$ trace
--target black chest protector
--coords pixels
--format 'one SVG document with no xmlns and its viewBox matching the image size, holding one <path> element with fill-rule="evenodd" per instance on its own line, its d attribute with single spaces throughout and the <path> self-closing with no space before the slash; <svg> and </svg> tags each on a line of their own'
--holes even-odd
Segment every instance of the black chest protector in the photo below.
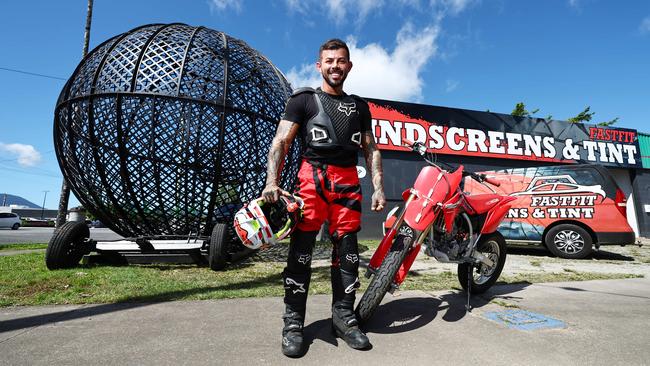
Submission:
<svg viewBox="0 0 650 366">
<path fill-rule="evenodd" d="M 319 89 L 315 90 L 311 88 L 302 88 L 295 91 L 294 95 L 302 93 L 309 93 L 313 95 L 314 101 L 317 107 L 317 114 L 308 121 L 305 126 L 306 138 L 305 142 L 311 148 L 317 150 L 330 150 L 341 149 L 349 151 L 355 151 L 359 149 L 361 141 L 361 125 L 359 108 L 360 98 L 354 96 L 346 95 L 341 98 L 333 98 L 326 93 Z"/>
</svg>

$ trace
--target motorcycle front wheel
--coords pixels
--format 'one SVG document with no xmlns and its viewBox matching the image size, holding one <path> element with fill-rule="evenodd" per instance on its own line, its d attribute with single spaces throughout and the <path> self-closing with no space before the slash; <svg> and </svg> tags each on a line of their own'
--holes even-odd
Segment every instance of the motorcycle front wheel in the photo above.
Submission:
<svg viewBox="0 0 650 366">
<path fill-rule="evenodd" d="M 410 231 L 410 235 L 404 233 L 403 229 L 397 234 L 389 251 L 386 255 L 382 263 L 372 278 L 366 290 L 358 303 L 356 310 L 357 319 L 361 322 L 367 321 L 373 314 L 390 288 L 394 278 L 411 247 L 413 230 L 405 226 Z"/>
<path fill-rule="evenodd" d="M 479 294 L 483 293 L 493 286 L 499 277 L 501 273 L 505 263 L 507 253 L 505 239 L 497 232 L 482 237 L 476 249 L 494 262 L 494 265 L 488 266 L 482 263 L 477 265 L 470 263 L 462 263 L 458 265 L 458 279 L 463 289 L 467 292 L 469 284 L 471 293 L 475 294 Z"/>
</svg>

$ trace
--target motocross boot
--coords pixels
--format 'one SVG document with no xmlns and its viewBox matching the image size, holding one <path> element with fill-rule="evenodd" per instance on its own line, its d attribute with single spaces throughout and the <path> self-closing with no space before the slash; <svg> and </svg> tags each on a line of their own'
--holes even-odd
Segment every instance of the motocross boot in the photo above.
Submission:
<svg viewBox="0 0 650 366">
<path fill-rule="evenodd" d="M 365 349 L 369 347 L 370 343 L 368 338 L 359 328 L 357 319 L 353 310 L 355 301 L 356 290 L 359 288 L 360 284 L 358 277 L 358 269 L 359 265 L 357 237 L 355 233 L 350 233 L 342 236 L 338 241 L 335 237 L 332 258 L 331 276 L 333 295 L 332 314 L 332 326 L 336 335 L 341 338 L 351 347 L 355 349 Z"/>
<path fill-rule="evenodd" d="M 332 306 L 332 324 L 334 331 L 338 337 L 342 338 L 351 348 L 358 349 L 366 349 L 371 346 L 368 338 L 359 328 L 357 319 L 353 310 L 351 307 L 346 306 L 339 302 Z"/>
<path fill-rule="evenodd" d="M 283 276 L 285 292 L 285 297 L 284 301 L 286 306 L 285 314 L 283 315 L 284 325 L 282 332 L 282 351 L 286 356 L 293 357 L 300 357 L 305 353 L 303 342 L 303 328 L 305 316 L 306 303 L 310 279 L 311 271 L 301 274 L 291 273 L 288 269 L 284 269 Z"/>
<path fill-rule="evenodd" d="M 311 275 L 311 256 L 317 232 L 303 232 L 297 229 L 291 237 L 287 266 L 283 272 L 283 281 L 285 292 L 284 300 L 286 307 L 285 314 L 283 315 L 284 325 L 282 332 L 282 351 L 286 356 L 293 357 L 299 357 L 304 354 L 305 350 L 303 339 L 303 328 L 305 316 L 306 303 L 308 294 Z"/>
<path fill-rule="evenodd" d="M 304 340 L 303 336 L 304 316 L 304 309 L 296 311 L 291 305 L 286 305 L 285 315 L 283 315 L 284 325 L 282 332 L 282 351 L 285 356 L 292 357 L 301 357 L 304 353 L 304 345 L 303 347 Z"/>
</svg>

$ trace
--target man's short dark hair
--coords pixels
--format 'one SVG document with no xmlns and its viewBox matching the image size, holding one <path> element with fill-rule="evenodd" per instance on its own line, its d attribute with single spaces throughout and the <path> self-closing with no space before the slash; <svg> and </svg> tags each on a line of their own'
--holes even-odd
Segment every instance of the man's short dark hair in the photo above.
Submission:
<svg viewBox="0 0 650 366">
<path fill-rule="evenodd" d="M 346 50 L 348 57 L 349 60 L 350 56 L 350 52 L 348 47 L 346 43 L 340 39 L 336 38 L 335 38 L 328 40 L 320 46 L 319 51 L 318 59 L 320 60 L 322 55 L 323 50 L 333 50 L 340 49 L 342 48 Z"/>
</svg>

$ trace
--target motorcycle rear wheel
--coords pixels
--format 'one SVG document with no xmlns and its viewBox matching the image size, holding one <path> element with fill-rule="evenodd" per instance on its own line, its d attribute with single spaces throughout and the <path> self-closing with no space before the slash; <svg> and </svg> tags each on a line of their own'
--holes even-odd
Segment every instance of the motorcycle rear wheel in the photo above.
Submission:
<svg viewBox="0 0 650 366">
<path fill-rule="evenodd" d="M 411 242 L 412 238 L 403 234 L 397 234 L 389 251 L 386 255 L 382 263 L 372 278 L 366 290 L 358 303 L 356 310 L 357 319 L 362 323 L 368 320 L 373 314 L 390 288 L 394 278 L 411 247 Z"/>
<path fill-rule="evenodd" d="M 463 263 L 459 264 L 457 273 L 459 282 L 464 290 L 468 291 L 468 277 L 471 271 L 470 292 L 473 294 L 479 294 L 483 293 L 493 286 L 499 277 L 504 266 L 507 254 L 505 241 L 502 235 L 497 232 L 484 236 L 478 244 L 477 250 L 495 262 L 495 266 L 487 267 L 483 264 L 476 265 L 469 263 Z"/>
</svg>

